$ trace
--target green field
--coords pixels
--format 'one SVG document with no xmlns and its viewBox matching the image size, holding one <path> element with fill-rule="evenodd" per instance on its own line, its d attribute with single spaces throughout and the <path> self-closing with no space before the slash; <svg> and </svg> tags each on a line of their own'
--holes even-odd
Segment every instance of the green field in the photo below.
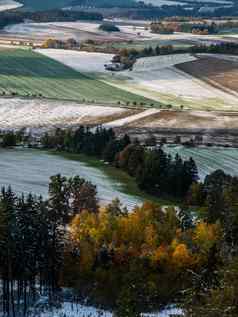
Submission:
<svg viewBox="0 0 238 317">
<path fill-rule="evenodd" d="M 137 104 L 142 102 L 149 105 L 151 100 L 136 95 L 111 86 L 93 78 L 84 75 L 54 60 L 33 51 L 26 49 L 8 49 L 0 51 L 0 94 L 22 96 L 37 96 L 42 95 L 42 97 L 65 100 L 72 100 L 84 102 L 93 102 L 116 103 L 119 101 L 124 103 L 129 102 L 137 102 Z"/>
</svg>

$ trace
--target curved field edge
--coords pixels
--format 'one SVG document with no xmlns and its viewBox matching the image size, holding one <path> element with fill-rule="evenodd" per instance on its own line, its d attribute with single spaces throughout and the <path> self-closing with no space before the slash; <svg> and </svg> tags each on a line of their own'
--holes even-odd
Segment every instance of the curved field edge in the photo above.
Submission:
<svg viewBox="0 0 238 317">
<path fill-rule="evenodd" d="M 53 151 L 48 151 L 49 154 L 54 155 L 59 155 L 67 159 L 82 162 L 89 166 L 94 167 L 100 170 L 112 180 L 121 184 L 121 191 L 126 194 L 130 195 L 135 196 L 145 201 L 148 200 L 164 205 L 178 205 L 179 202 L 169 197 L 156 197 L 148 194 L 139 189 L 136 183 L 134 178 L 129 175 L 124 171 L 115 167 L 107 165 L 102 161 L 95 157 L 88 156 L 84 154 L 75 154 L 64 152 L 60 152 L 52 150 Z"/>
<path fill-rule="evenodd" d="M 96 103 L 100 102 L 118 104 L 116 103 L 126 104 L 131 103 L 148 105 L 153 101 L 151 100 L 112 86 L 102 82 L 92 77 L 87 76 L 70 68 L 51 58 L 42 55 L 31 50 L 13 49 L 5 49 L 0 51 L 0 94 L 4 95 L 31 96 L 41 96 L 46 98 L 66 100 L 71 100 L 83 102 L 91 102 Z"/>
<path fill-rule="evenodd" d="M 179 69 L 179 65 L 196 63 L 199 57 L 187 53 L 164 55 L 141 58 L 137 60 L 131 71 L 126 70 L 119 72 L 105 71 L 104 64 L 110 63 L 112 55 L 103 53 L 69 50 L 45 49 L 39 49 L 38 52 L 90 77 L 117 88 L 140 96 L 154 101 L 154 107 L 158 103 L 180 107 L 182 106 L 188 109 L 219 110 L 217 109 L 230 110 L 237 110 L 237 96 L 233 96 L 230 92 L 225 92 L 221 89 L 203 81 Z"/>
</svg>

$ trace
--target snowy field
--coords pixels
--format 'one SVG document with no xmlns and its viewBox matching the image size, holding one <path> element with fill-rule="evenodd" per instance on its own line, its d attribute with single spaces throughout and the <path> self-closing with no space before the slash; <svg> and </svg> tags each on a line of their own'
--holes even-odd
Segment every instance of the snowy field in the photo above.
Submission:
<svg viewBox="0 0 238 317">
<path fill-rule="evenodd" d="M 112 317 L 113 315 L 112 313 L 104 310 L 100 310 L 90 306 L 86 306 L 78 304 L 74 304 L 65 302 L 62 307 L 62 308 L 57 309 L 53 309 L 47 312 L 38 313 L 37 317 Z M 176 315 L 177 316 L 183 316 L 183 313 L 181 309 L 171 308 L 167 308 L 169 309 L 164 309 L 163 311 L 156 313 L 154 313 L 142 314 L 143 317 L 171 317 Z M 30 315 L 29 317 L 35 317 L 35 315 L 33 316 Z"/>
<path fill-rule="evenodd" d="M 144 2 L 147 4 L 151 4 L 155 6 L 170 5 L 186 5 L 186 3 L 185 2 L 161 0 L 145 0 Z M 201 0 L 197 1 L 191 0 L 186 0 L 186 2 L 190 2 L 197 3 L 195 2 L 204 3 L 209 3 L 226 4 L 231 4 L 232 2 L 233 1 L 223 0 Z"/>
<path fill-rule="evenodd" d="M 111 54 L 80 52 L 49 49 L 37 51 L 83 73 L 95 73 L 105 82 L 114 86 L 125 90 L 160 102 L 177 106 L 183 105 L 187 108 L 204 109 L 213 109 L 230 110 L 237 109 L 238 97 L 223 91 L 208 84 L 176 68 L 176 65 L 187 62 L 196 60 L 195 57 L 189 54 L 178 54 L 141 58 L 135 64 L 132 71 L 112 72 L 104 70 L 104 64 L 110 60 L 112 56 Z"/>
<path fill-rule="evenodd" d="M 58 155 L 52 155 L 44 151 L 17 148 L 17 149 L 0 150 L 0 186 L 11 186 L 14 191 L 20 195 L 22 192 L 27 193 L 31 192 L 32 194 L 41 195 L 45 198 L 48 196 L 48 187 L 49 179 L 52 175 L 61 174 L 68 177 L 78 175 L 97 186 L 97 192 L 100 203 L 105 204 L 109 203 L 112 199 L 119 198 L 124 207 L 125 205 L 130 211 L 137 205 L 142 203 L 142 198 L 140 197 L 128 194 L 126 190 L 125 184 L 112 177 L 108 176 L 103 170 L 91 166 L 85 162 L 77 160 L 71 160 Z"/>
<path fill-rule="evenodd" d="M 205 43 L 212 43 L 220 41 L 223 41 L 222 35 L 200 35 L 178 32 L 180 33 L 168 34 L 159 34 L 151 33 L 148 27 L 148 22 L 144 21 L 124 21 L 122 26 L 119 19 L 118 26 L 121 32 L 111 32 L 111 33 L 102 31 L 98 28 L 100 24 L 96 22 L 85 22 L 81 21 L 73 22 L 57 22 L 37 23 L 27 22 L 5 26 L 3 35 L 13 36 L 42 40 L 51 37 L 58 39 L 65 40 L 69 38 L 74 38 L 79 42 L 81 42 L 89 39 L 96 40 L 116 41 L 117 40 L 128 40 L 143 41 L 147 40 L 170 41 L 187 41 L 200 44 Z M 117 25 L 117 20 L 113 22 Z"/>
<path fill-rule="evenodd" d="M 110 63 L 113 56 L 113 54 L 109 54 L 89 52 L 77 51 L 71 50 L 41 49 L 35 50 L 40 53 L 56 60 L 80 72 L 85 73 L 108 73 L 105 69 L 104 65 Z"/>
<path fill-rule="evenodd" d="M 200 179 L 204 180 L 205 176 L 218 169 L 222 169 L 226 173 L 233 175 L 238 175 L 238 149 L 236 148 L 205 147 L 188 148 L 181 145 L 176 146 L 165 146 L 164 149 L 169 153 L 173 155 L 177 153 L 184 158 L 188 159 L 190 156 L 194 159 L 198 167 Z"/>
<path fill-rule="evenodd" d="M 187 4 L 182 2 L 170 0 L 145 0 L 144 3 L 149 4 L 151 4 L 155 6 L 172 5 L 170 6 L 177 5 L 183 5 Z"/>
<path fill-rule="evenodd" d="M 9 25 L 4 28 L 4 32 L 10 35 L 15 36 L 33 38 L 36 40 L 39 39 L 46 39 L 50 37 L 51 37 L 64 40 L 70 37 L 74 37 L 72 31 L 70 30 L 53 27 L 45 23 L 18 23 L 20 24 L 15 24 Z"/>
<path fill-rule="evenodd" d="M 22 4 L 13 0 L 0 0 L 0 12 L 3 11 L 19 8 L 19 7 L 23 6 Z"/>
<path fill-rule="evenodd" d="M 118 117 L 127 113 L 127 109 L 105 106 L 87 105 L 79 104 L 71 102 L 51 101 L 39 99 L 30 100 L 17 98 L 9 99 L 0 98 L 0 129 L 9 128 L 34 127 L 47 127 L 49 128 L 53 126 L 69 126 L 75 124 L 95 122 L 103 120 L 107 121 L 107 117 L 111 120 Z"/>
<path fill-rule="evenodd" d="M 97 53 L 79 51 L 69 50 L 45 49 L 37 49 L 36 51 L 46 56 L 54 59 L 74 69 L 83 73 L 98 73 L 111 74 L 111 72 L 105 70 L 104 64 L 109 63 L 113 56 L 113 54 Z M 173 54 L 169 55 L 156 56 L 143 58 L 138 59 L 133 67 L 133 71 L 126 71 L 120 72 L 120 75 L 128 76 L 132 76 L 138 73 L 149 73 L 152 71 L 156 71 L 168 67 L 187 62 L 196 60 L 196 58 L 190 54 Z M 113 76 L 119 74 L 114 72 Z"/>
<path fill-rule="evenodd" d="M 206 108 L 206 103 L 211 108 L 216 108 L 218 105 L 220 109 L 237 107 L 238 98 L 235 97 L 217 89 L 207 84 L 201 80 L 195 78 L 188 74 L 177 69 L 173 66 L 169 67 L 152 69 L 148 68 L 148 71 L 131 71 L 130 76 L 134 82 L 129 81 L 129 85 L 134 85 L 135 88 L 144 90 L 144 89 L 153 91 L 159 93 L 158 100 L 164 97 L 159 94 L 164 94 L 166 99 L 166 95 L 172 99 L 174 96 L 174 101 L 181 104 L 184 101 L 187 105 L 200 104 L 200 107 Z"/>
<path fill-rule="evenodd" d="M 174 55 L 151 57 L 139 59 L 131 71 L 120 73 L 120 77 L 117 82 L 116 79 L 117 75 L 114 75 L 111 83 L 116 86 L 147 97 L 150 95 L 151 99 L 175 105 L 183 105 L 188 108 L 213 109 L 219 109 L 228 110 L 237 109 L 238 97 L 232 95 L 214 87 L 184 72 L 177 69 L 175 65 L 195 60 L 195 58 L 188 54 L 180 54 L 178 55 Z M 124 83 L 122 79 L 124 75 Z"/>
<path fill-rule="evenodd" d="M 45 39 L 51 37 L 63 40 L 70 38 L 75 38 L 79 42 L 84 41 L 88 39 L 99 40 L 123 40 L 146 39 L 151 39 L 158 38 L 160 35 L 152 34 L 149 30 L 145 31 L 143 26 L 138 28 L 134 28 L 133 26 L 126 26 L 120 27 L 121 32 L 106 32 L 99 30 L 99 23 L 79 22 L 55 22 L 39 23 L 25 22 L 25 23 L 9 25 L 4 28 L 4 33 L 14 36 L 25 37 L 37 39 Z"/>
<path fill-rule="evenodd" d="M 138 59 L 133 68 L 133 73 L 144 72 L 149 72 L 159 70 L 168 67 L 183 63 L 192 61 L 196 60 L 196 58 L 190 54 L 170 54 L 172 55 L 167 55 L 148 57 Z"/>
<path fill-rule="evenodd" d="M 229 4 L 232 4 L 233 2 L 234 1 L 226 0 L 196 0 L 198 1 L 194 0 L 196 1 L 192 0 L 187 0 L 185 1 L 190 2 L 195 3 L 193 2 L 206 3 L 204 4 L 208 3 L 223 4 L 227 4 L 225 5 Z"/>
</svg>

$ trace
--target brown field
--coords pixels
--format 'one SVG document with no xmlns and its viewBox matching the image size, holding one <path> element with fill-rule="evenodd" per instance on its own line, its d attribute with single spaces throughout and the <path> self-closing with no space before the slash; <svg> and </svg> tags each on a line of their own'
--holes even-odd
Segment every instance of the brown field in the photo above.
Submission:
<svg viewBox="0 0 238 317">
<path fill-rule="evenodd" d="M 213 86 L 231 94 L 237 95 L 238 91 L 238 62 L 225 60 L 219 58 L 213 57 L 200 57 L 198 60 L 177 65 L 176 67 L 181 70 L 208 83 Z"/>
<path fill-rule="evenodd" d="M 128 124 L 127 127 L 142 128 L 155 128 L 178 129 L 197 129 L 201 130 L 208 129 L 238 129 L 238 112 L 206 111 L 194 111 L 196 110 L 186 111 L 162 110 L 156 114 L 151 115 Z"/>
<path fill-rule="evenodd" d="M 181 111 L 161 110 L 160 112 L 133 122 L 115 129 L 120 136 L 126 133 L 132 137 L 140 139 L 142 142 L 154 135 L 159 143 L 163 137 L 166 139 L 168 143 L 173 143 L 177 136 L 179 136 L 182 142 L 186 142 L 192 139 L 198 138 L 203 144 L 238 147 L 238 112 L 204 111 Z"/>
</svg>

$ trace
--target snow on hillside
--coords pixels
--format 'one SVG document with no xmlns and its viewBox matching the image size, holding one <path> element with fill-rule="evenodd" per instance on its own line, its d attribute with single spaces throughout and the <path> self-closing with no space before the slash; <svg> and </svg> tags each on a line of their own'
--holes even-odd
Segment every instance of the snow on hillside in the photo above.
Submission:
<svg viewBox="0 0 238 317">
<path fill-rule="evenodd" d="M 155 6 L 172 5 L 170 6 L 177 5 L 183 5 L 187 4 L 182 2 L 171 0 L 144 0 L 144 3 L 149 4 L 151 4 Z"/>
<path fill-rule="evenodd" d="M 108 54 L 91 52 L 78 51 L 68 50 L 46 49 L 39 49 L 38 52 L 49 57 L 54 59 L 78 71 L 86 73 L 103 73 L 107 72 L 105 69 L 104 64 L 109 64 L 113 56 L 112 54 Z"/>
<path fill-rule="evenodd" d="M 153 71 L 172 66 L 179 64 L 196 60 L 196 57 L 195 57 L 190 54 L 172 54 L 170 55 L 165 55 L 149 57 L 142 58 L 138 59 L 134 66 L 133 67 L 133 73 L 140 72 L 148 72 Z"/>
<path fill-rule="evenodd" d="M 135 63 L 132 71 L 121 72 L 118 83 L 115 79 L 117 75 L 114 77 L 112 82 L 115 86 L 126 89 L 134 93 L 140 94 L 148 97 L 149 93 L 151 93 L 150 98 L 159 101 L 163 101 L 163 98 L 169 102 L 180 104 L 187 102 L 191 106 L 207 107 L 206 105 L 212 108 L 219 106 L 224 109 L 236 108 L 238 98 L 210 85 L 205 82 L 194 77 L 176 68 L 176 65 L 196 60 L 197 59 L 189 54 L 175 54 L 170 55 L 142 58 Z M 121 80 L 124 75 L 124 82 Z"/>
<path fill-rule="evenodd" d="M 171 0 L 145 0 L 143 1 L 147 4 L 151 4 L 155 6 L 170 5 L 186 5 L 186 2 L 183 2 Z M 200 3 L 205 3 L 205 4 L 209 2 L 209 3 L 226 4 L 231 4 L 232 2 L 233 1 L 225 0 L 196 0 L 198 1 L 191 0 L 187 0 L 187 2 L 193 2 L 193 4 L 197 2 Z"/>
<path fill-rule="evenodd" d="M 61 125 L 67 126 L 72 124 L 83 123 L 86 119 L 89 124 L 91 120 L 95 120 L 98 118 L 112 117 L 125 112 L 126 114 L 126 109 L 106 106 L 86 105 L 69 102 L 58 101 L 38 100 L 29 100 L 17 98 L 9 99 L 0 98 L 0 129 L 6 128 L 37 127 Z"/>
<path fill-rule="evenodd" d="M 4 11 L 18 8 L 19 7 L 23 6 L 24 5 L 16 1 L 12 0 L 0 0 L 0 11 Z"/>
<path fill-rule="evenodd" d="M 44 312 L 38 312 L 37 315 L 39 317 L 112 317 L 113 315 L 111 312 L 99 309 L 97 309 L 91 306 L 87 306 L 79 304 L 75 304 L 66 302 L 64 302 L 61 308 L 57 308 Z M 181 309 L 171 307 L 163 310 L 161 312 L 144 314 L 141 316 L 148 317 L 163 317 L 182 316 L 184 315 Z M 35 317 L 35 315 L 33 316 L 30 315 L 30 317 Z"/>
<path fill-rule="evenodd" d="M 181 98 L 185 98 L 189 100 L 195 99 L 210 98 L 217 98 L 220 92 L 216 89 L 209 86 L 201 81 L 197 80 L 191 76 L 183 72 L 178 70 L 172 66 L 163 68 L 158 65 L 155 69 L 148 67 L 148 71 L 132 71 L 131 76 L 133 78 L 134 82 L 143 87 L 160 92 L 166 94 L 172 94 L 176 96 Z"/>
<path fill-rule="evenodd" d="M 24 5 L 20 3 L 13 0 L 0 0 L 0 11 L 4 11 L 18 8 L 19 7 L 20 7 Z"/>
<path fill-rule="evenodd" d="M 238 152 L 237 148 L 232 148 L 210 147 L 188 148 L 181 145 L 171 146 L 168 145 L 164 147 L 165 151 L 173 156 L 174 156 L 178 153 L 183 159 L 188 159 L 191 157 L 194 159 L 197 165 L 200 179 L 202 181 L 204 181 L 205 177 L 216 170 L 224 170 L 227 174 L 235 176 L 237 175 L 238 165 L 238 159 L 237 161 Z"/>
<path fill-rule="evenodd" d="M 56 60 L 78 71 L 88 73 L 102 73 L 109 74 L 111 73 L 105 70 L 104 64 L 110 63 L 113 56 L 113 54 L 100 53 L 69 50 L 45 49 L 38 49 L 37 52 L 47 56 Z M 187 62 L 196 60 L 196 58 L 190 54 L 170 54 L 172 55 L 167 55 L 148 57 L 138 59 L 133 67 L 133 72 L 125 71 L 119 73 L 123 76 L 125 74 L 129 76 L 138 72 L 147 74 L 151 71 L 159 70 L 168 67 Z"/>
<path fill-rule="evenodd" d="M 132 71 L 111 72 L 104 70 L 104 64 L 109 63 L 113 55 L 109 54 L 83 52 L 48 49 L 37 51 L 83 73 L 88 73 L 101 75 L 101 79 L 107 83 L 125 90 L 154 100 L 177 105 L 185 104 L 186 106 L 198 108 L 215 108 L 219 106 L 222 110 L 237 108 L 238 98 L 188 74 L 176 68 L 176 65 L 187 62 L 191 62 L 197 59 L 190 54 L 176 54 L 148 57 L 138 59 L 134 66 Z"/>
<path fill-rule="evenodd" d="M 135 114 L 124 118 L 109 122 L 103 125 L 106 127 L 118 127 L 123 126 L 134 121 L 150 116 L 154 114 L 156 114 L 160 112 L 160 110 L 156 109 L 149 109 L 144 111 L 139 113 L 140 114 Z"/>
</svg>

